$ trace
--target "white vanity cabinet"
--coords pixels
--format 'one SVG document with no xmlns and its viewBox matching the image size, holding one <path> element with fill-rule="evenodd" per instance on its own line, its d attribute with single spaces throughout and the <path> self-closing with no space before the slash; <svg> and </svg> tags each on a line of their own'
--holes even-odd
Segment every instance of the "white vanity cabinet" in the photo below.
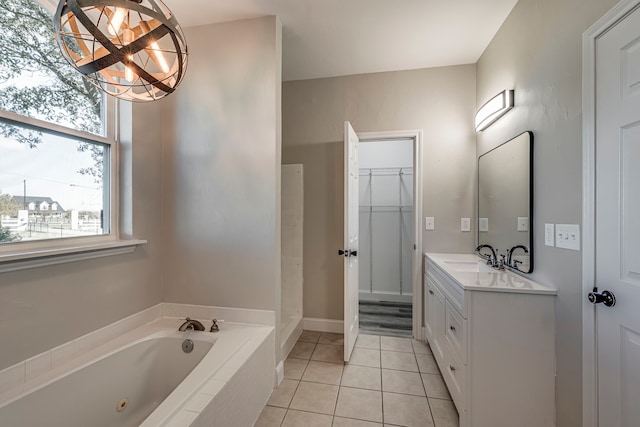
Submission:
<svg viewBox="0 0 640 427">
<path fill-rule="evenodd" d="M 459 413 L 461 427 L 543 427 L 555 425 L 555 290 L 541 285 L 510 272 L 501 272 L 487 268 L 476 255 L 462 254 L 425 254 L 425 318 L 427 339 Z"/>
</svg>

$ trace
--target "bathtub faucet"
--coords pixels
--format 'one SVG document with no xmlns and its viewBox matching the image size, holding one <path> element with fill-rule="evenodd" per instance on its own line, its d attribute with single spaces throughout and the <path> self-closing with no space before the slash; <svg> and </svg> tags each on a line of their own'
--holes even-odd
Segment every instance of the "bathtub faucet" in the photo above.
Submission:
<svg viewBox="0 0 640 427">
<path fill-rule="evenodd" d="M 200 331 L 205 331 L 205 328 L 203 324 L 197 320 L 192 320 L 191 318 L 187 317 L 185 322 L 179 327 L 179 331 L 193 331 L 191 330 Z"/>
</svg>

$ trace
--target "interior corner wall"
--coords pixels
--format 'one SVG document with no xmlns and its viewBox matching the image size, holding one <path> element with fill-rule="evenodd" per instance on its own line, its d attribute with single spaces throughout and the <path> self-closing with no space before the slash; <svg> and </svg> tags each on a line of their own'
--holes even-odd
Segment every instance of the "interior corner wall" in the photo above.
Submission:
<svg viewBox="0 0 640 427">
<path fill-rule="evenodd" d="M 281 155 L 277 122 L 279 118 L 278 101 L 280 86 L 279 22 L 275 16 L 187 28 L 185 32 L 189 46 L 189 63 L 186 77 L 176 93 L 169 96 L 163 106 L 163 263 L 163 300 L 169 302 L 279 311 L 278 277 L 280 260 L 279 247 L 279 180 Z"/>
<path fill-rule="evenodd" d="M 379 73 L 287 82 L 283 82 L 283 164 L 302 163 L 305 171 L 304 196 L 304 317 L 343 320 L 343 260 L 336 253 L 343 245 L 343 121 L 350 121 L 357 132 L 423 129 L 423 216 L 435 216 L 436 230 L 423 232 L 423 251 L 454 252 L 472 252 L 476 234 L 460 232 L 460 218 L 475 216 L 476 140 L 472 122 L 476 104 L 476 75 L 475 64 L 448 67 Z"/>
<path fill-rule="evenodd" d="M 557 426 L 577 427 L 582 425 L 582 317 L 581 253 L 544 246 L 544 223 L 580 224 L 582 216 L 582 152 L 581 113 L 582 33 L 617 2 L 616 0 L 558 0 L 553 2 L 538 0 L 520 0 L 477 63 L 477 107 L 481 105 L 492 96 L 505 89 L 515 89 L 515 108 L 493 125 L 478 136 L 478 155 L 527 130 L 534 131 L 534 212 L 533 216 L 534 244 L 534 270 L 532 279 L 559 289 L 556 305 L 556 332 L 557 378 L 556 384 Z"/>
<path fill-rule="evenodd" d="M 0 370 L 62 344 L 161 302 L 160 256 L 162 231 L 160 214 L 162 194 L 159 184 L 161 177 L 161 128 L 147 125 L 156 121 L 161 111 L 157 104 L 133 105 L 133 121 L 130 114 L 122 125 L 131 126 L 127 140 L 120 147 L 121 166 L 120 193 L 129 198 L 127 218 L 130 237 L 149 240 L 147 244 L 137 247 L 133 253 L 86 260 L 0 274 L 0 340 L 2 348 L 0 352 Z"/>
</svg>

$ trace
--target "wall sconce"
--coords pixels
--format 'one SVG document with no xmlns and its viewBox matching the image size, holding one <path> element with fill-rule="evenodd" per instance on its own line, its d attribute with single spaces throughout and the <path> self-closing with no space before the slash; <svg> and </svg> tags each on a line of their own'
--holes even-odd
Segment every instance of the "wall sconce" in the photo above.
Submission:
<svg viewBox="0 0 640 427">
<path fill-rule="evenodd" d="M 183 78 L 186 70 L 188 53 L 185 37 L 174 15 L 160 0 L 60 0 L 54 19 L 55 36 L 62 53 L 69 63 L 90 82 L 112 96 L 131 101 L 152 101 L 173 93 Z"/>
<path fill-rule="evenodd" d="M 482 131 L 488 127 L 500 118 L 508 111 L 514 107 L 514 90 L 505 90 L 492 98 L 479 109 L 475 117 L 475 128 L 477 132 Z"/>
</svg>

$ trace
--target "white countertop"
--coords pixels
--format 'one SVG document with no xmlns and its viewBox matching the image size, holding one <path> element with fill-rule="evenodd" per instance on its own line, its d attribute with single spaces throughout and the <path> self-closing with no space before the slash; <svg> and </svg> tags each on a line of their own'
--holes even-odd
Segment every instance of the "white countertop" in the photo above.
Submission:
<svg viewBox="0 0 640 427">
<path fill-rule="evenodd" d="M 535 282 L 509 271 L 500 271 L 487 266 L 484 260 L 473 254 L 455 254 L 433 253 L 425 253 L 425 255 L 438 266 L 440 270 L 457 282 L 466 290 L 524 293 L 557 295 L 557 290 Z"/>
</svg>

